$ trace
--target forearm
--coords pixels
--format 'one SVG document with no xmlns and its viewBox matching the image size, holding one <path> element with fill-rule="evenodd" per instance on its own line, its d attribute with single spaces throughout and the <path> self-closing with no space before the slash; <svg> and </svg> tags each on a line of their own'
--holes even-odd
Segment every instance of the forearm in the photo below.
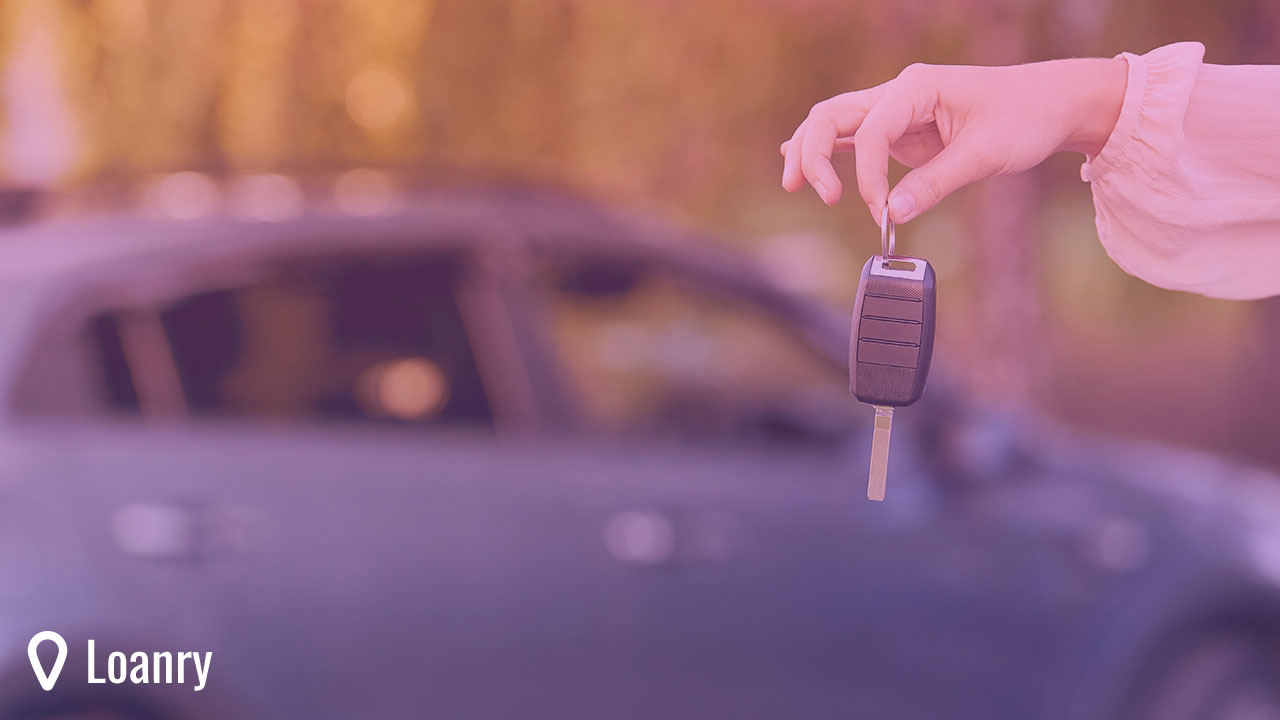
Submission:
<svg viewBox="0 0 1280 720">
<path fill-rule="evenodd" d="M 1109 255 L 1125 270 L 1156 285 L 1218 297 L 1242 299 L 1280 294 L 1280 171 L 1280 67 L 1203 65 L 1203 46 L 1185 43 L 1158 49 L 1144 56 L 1127 55 L 1129 80 L 1120 116 L 1104 148 L 1082 168 L 1082 177 L 1092 183 L 1099 236 Z"/>
</svg>

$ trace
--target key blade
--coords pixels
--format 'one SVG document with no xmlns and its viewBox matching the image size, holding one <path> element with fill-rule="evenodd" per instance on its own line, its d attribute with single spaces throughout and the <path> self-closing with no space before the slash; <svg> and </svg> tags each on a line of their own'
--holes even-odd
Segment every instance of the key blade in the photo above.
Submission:
<svg viewBox="0 0 1280 720">
<path fill-rule="evenodd" d="M 888 406 L 875 406 L 875 413 L 867 497 L 874 501 L 883 501 L 885 496 L 890 439 L 893 413 L 893 408 Z"/>
</svg>

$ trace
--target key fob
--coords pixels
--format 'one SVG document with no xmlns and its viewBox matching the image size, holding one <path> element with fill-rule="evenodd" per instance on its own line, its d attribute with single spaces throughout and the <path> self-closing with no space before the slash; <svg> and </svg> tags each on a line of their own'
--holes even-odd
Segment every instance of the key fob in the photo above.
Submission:
<svg viewBox="0 0 1280 720">
<path fill-rule="evenodd" d="M 924 392 L 931 362 L 936 323 L 936 281 L 933 268 L 922 258 L 895 256 L 891 252 L 870 258 L 862 269 L 853 313 L 849 352 L 850 391 L 861 402 L 878 406 L 902 407 L 916 402 Z"/>
</svg>

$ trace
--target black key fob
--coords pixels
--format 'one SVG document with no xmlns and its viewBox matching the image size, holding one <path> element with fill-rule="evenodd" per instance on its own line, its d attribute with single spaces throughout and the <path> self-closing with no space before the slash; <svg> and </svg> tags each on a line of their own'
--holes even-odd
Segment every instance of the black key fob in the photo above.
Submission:
<svg viewBox="0 0 1280 720">
<path fill-rule="evenodd" d="M 915 403 L 924 392 L 931 362 L 936 323 L 936 281 L 933 268 L 921 258 L 877 255 L 868 260 L 862 271 L 853 313 L 849 353 L 850 391 L 860 401 L 871 405 L 901 407 Z"/>
</svg>

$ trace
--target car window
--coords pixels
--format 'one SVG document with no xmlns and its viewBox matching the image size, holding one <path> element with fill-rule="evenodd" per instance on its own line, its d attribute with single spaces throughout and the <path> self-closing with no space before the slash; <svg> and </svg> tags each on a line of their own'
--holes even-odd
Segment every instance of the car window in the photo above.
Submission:
<svg viewBox="0 0 1280 720">
<path fill-rule="evenodd" d="M 588 426 L 606 434 L 623 437 L 660 437 L 700 443 L 828 444 L 841 440 L 855 423 L 844 370 L 800 339 L 800 333 L 766 306 L 750 298 L 688 274 L 608 262 L 552 266 L 544 277 L 553 339 Z"/>
<path fill-rule="evenodd" d="M 147 402 L 148 384 L 162 386 L 169 375 L 183 412 L 194 415 L 309 420 L 363 420 L 409 424 L 491 425 L 492 415 L 457 301 L 462 262 L 436 256 L 404 255 L 301 260 L 280 263 L 255 282 L 195 293 L 149 308 L 121 308 L 93 317 L 86 329 L 101 378 L 102 403 L 120 412 L 138 412 Z"/>
</svg>

